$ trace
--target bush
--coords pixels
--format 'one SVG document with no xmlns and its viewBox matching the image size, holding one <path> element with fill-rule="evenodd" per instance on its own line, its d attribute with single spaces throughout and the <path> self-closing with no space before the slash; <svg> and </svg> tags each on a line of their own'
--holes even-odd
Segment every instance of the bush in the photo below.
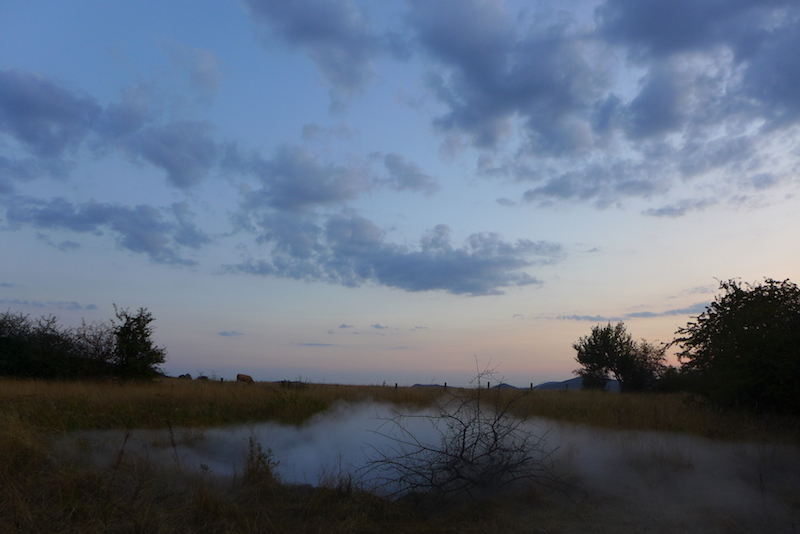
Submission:
<svg viewBox="0 0 800 534">
<path fill-rule="evenodd" d="M 431 503 L 484 497 L 497 491 L 507 489 L 517 482 L 538 482 L 547 484 L 554 483 L 544 437 L 534 435 L 525 425 L 524 421 L 510 415 L 509 410 L 525 393 L 511 396 L 498 389 L 486 392 L 479 387 L 469 391 L 448 390 L 431 415 L 399 415 L 386 421 L 388 428 L 377 433 L 390 439 L 392 445 L 386 449 L 373 449 L 374 456 L 368 465 L 368 476 L 378 489 L 394 497 L 420 497 Z M 411 429 L 410 421 L 420 419 L 434 430 L 435 439 L 431 442 Z M 480 385 L 486 374 L 481 372 L 475 380 Z"/>
<path fill-rule="evenodd" d="M 800 289 L 788 280 L 780 281 L 767 278 L 763 284 L 742 284 L 734 280 L 719 283 L 724 295 L 717 297 L 696 320 L 677 332 L 680 336 L 673 343 L 680 345 L 683 350 L 677 355 L 682 363 L 682 371 L 693 376 L 697 389 L 717 405 L 766 411 L 800 414 L 800 300 Z"/>
</svg>

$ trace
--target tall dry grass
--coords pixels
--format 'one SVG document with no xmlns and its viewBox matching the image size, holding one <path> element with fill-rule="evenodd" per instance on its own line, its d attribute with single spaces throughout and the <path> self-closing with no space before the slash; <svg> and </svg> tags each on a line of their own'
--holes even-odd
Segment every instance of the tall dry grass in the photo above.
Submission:
<svg viewBox="0 0 800 534">
<path fill-rule="evenodd" d="M 251 422 L 274 421 L 289 424 L 301 424 L 314 415 L 328 409 L 336 402 L 382 402 L 408 409 L 430 407 L 446 390 L 434 387 L 411 387 L 298 384 L 287 388 L 278 383 L 244 383 L 188 380 L 167 378 L 153 383 L 97 382 L 58 382 L 27 380 L 0 380 L 0 409 L 39 429 L 60 432 L 75 430 L 126 428 L 164 428 L 168 426 L 218 426 Z M 510 411 L 521 418 L 536 416 L 569 423 L 589 425 L 615 430 L 650 430 L 686 433 L 714 439 L 735 440 L 772 440 L 800 442 L 800 431 L 796 418 L 755 416 L 749 414 L 723 411 L 703 404 L 685 394 L 617 394 L 595 391 L 487 390 L 456 390 L 461 394 L 480 395 L 487 401 L 515 398 Z"/>
<path fill-rule="evenodd" d="M 79 382 L 48 382 L 24 380 L 0 380 L 0 533 L 54 532 L 65 533 L 146 533 L 323 532 L 327 533 L 516 532 L 544 531 L 559 532 L 618 531 L 613 528 L 626 523 L 606 518 L 598 525 L 598 513 L 562 495 L 554 495 L 535 488 L 517 495 L 487 499 L 477 504 L 425 513 L 408 502 L 391 502 L 363 491 L 350 480 L 332 477 L 327 486 L 315 489 L 283 485 L 272 474 L 266 452 L 252 447 L 243 464 L 245 472 L 231 482 L 172 466 L 155 465 L 122 447 L 112 462 L 102 465 L 86 465 L 59 456 L 53 443 L 70 430 L 185 427 L 204 427 L 270 420 L 299 425 L 338 402 L 376 401 L 414 408 L 429 406 L 444 392 L 439 388 L 406 388 L 307 384 L 289 388 L 273 383 L 242 384 L 165 379 L 157 383 Z M 796 421 L 762 420 L 740 414 L 727 414 L 688 402 L 685 395 L 623 395 L 594 392 L 460 390 L 462 394 L 479 395 L 488 402 L 514 399 L 511 412 L 522 417 L 534 416 L 613 429 L 684 432 L 724 440 L 769 440 L 799 442 Z"/>
</svg>

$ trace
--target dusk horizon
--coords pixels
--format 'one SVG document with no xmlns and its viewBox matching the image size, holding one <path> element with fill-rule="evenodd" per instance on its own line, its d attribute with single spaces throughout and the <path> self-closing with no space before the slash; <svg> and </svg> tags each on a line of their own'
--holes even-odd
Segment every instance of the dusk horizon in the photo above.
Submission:
<svg viewBox="0 0 800 534">
<path fill-rule="evenodd" d="M 505 382 L 518 387 L 574 378 L 576 341 L 598 324 L 624 322 L 634 339 L 667 344 L 720 294 L 720 281 L 800 280 L 800 204 L 800 5 L 796 1 L 480 0 L 411 0 L 376 3 L 359 0 L 242 0 L 235 2 L 66 2 L 6 0 L 0 10 L 0 310 L 37 317 L 55 315 L 66 328 L 112 319 L 115 307 L 152 312 L 155 344 L 167 350 L 166 374 L 202 373 L 230 380 L 245 372 L 258 381 L 298 380 L 346 384 L 445 383 L 462 386 L 488 366 Z"/>
</svg>

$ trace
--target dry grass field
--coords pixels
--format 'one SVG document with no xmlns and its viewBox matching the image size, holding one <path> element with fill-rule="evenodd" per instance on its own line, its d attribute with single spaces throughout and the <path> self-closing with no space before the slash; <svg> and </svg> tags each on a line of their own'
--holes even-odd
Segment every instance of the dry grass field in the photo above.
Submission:
<svg viewBox="0 0 800 534">
<path fill-rule="evenodd" d="M 669 517 L 657 506 L 647 514 L 638 508 L 635 515 L 623 498 L 610 492 L 591 493 L 564 470 L 564 484 L 557 490 L 532 485 L 521 490 L 433 510 L 409 500 L 392 501 L 370 494 L 342 472 L 317 488 L 280 483 L 269 452 L 252 443 L 237 477 L 220 478 L 176 464 L 166 466 L 126 451 L 127 436 L 136 429 L 163 429 L 183 428 L 205 429 L 266 422 L 297 426 L 341 403 L 379 402 L 410 411 L 431 406 L 442 393 L 441 388 L 402 388 L 371 386 L 261 383 L 247 384 L 165 379 L 155 383 L 0 381 L 0 532 L 150 533 L 319 532 L 667 532 L 795 532 L 800 526 L 800 497 L 791 488 L 794 471 L 782 469 L 788 451 L 796 451 L 800 441 L 796 419 L 767 419 L 713 410 L 679 394 L 623 395 L 598 392 L 502 391 L 480 392 L 484 399 L 499 401 L 515 396 L 510 410 L 517 418 L 544 418 L 591 435 L 595 428 L 598 444 L 605 439 L 609 447 L 625 447 L 607 436 L 625 436 L 632 431 L 687 436 L 735 448 L 740 443 L 766 444 L 774 457 L 759 460 L 753 488 L 763 501 L 746 520 L 713 512 L 699 524 L 696 513 L 680 512 L 680 502 L 670 508 Z M 652 488 L 677 491 L 683 486 L 665 482 L 673 471 L 701 470 L 685 453 L 658 444 L 643 452 L 638 449 L 624 455 Z M 117 429 L 125 436 L 115 456 L 102 464 L 85 462 L 66 455 L 55 445 L 73 432 Z M 79 442 L 78 447 L 90 448 L 89 442 Z M 464 395 L 476 394 L 475 390 L 461 390 Z"/>
</svg>

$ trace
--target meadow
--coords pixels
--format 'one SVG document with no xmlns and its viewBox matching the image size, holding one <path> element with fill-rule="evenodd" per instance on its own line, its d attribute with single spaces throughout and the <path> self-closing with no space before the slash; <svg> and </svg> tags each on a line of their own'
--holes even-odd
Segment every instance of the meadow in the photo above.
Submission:
<svg viewBox="0 0 800 534">
<path fill-rule="evenodd" d="M 793 532 L 800 527 L 800 495 L 797 491 L 800 427 L 794 418 L 756 416 L 711 408 L 684 394 L 615 394 L 593 391 L 483 390 L 484 398 L 507 404 L 510 414 L 521 420 L 552 421 L 554 439 L 580 435 L 582 449 L 566 445 L 558 452 L 558 488 L 532 484 L 518 490 L 432 509 L 413 499 L 390 500 L 372 494 L 346 472 L 331 466 L 330 476 L 318 487 L 285 483 L 276 474 L 273 453 L 251 439 L 234 476 L 217 476 L 206 467 L 197 470 L 181 463 L 176 442 L 203 441 L 205 431 L 239 428 L 265 423 L 301 428 L 341 405 L 389 404 L 401 412 L 412 412 L 433 406 L 443 393 L 442 388 L 263 383 L 247 384 L 165 378 L 154 382 L 107 382 L 0 380 L 0 532 L 163 533 L 196 532 L 663 532 Z M 740 494 L 717 497 L 736 506 L 724 513 L 712 503 L 705 512 L 684 510 L 697 498 L 690 495 L 705 464 L 728 452 L 734 460 L 728 468 L 734 484 L 742 483 Z M 176 451 L 174 463 L 165 463 L 132 451 L 133 434 L 145 430 L 161 431 L 162 448 Z M 95 443 L 87 439 L 71 440 L 72 453 L 63 447 L 66 437 L 97 431 L 117 431 L 112 456 L 88 462 Z M 613 491 L 598 486 L 601 475 L 576 475 L 569 462 L 598 469 L 622 461 L 636 476 L 616 479 Z M 666 505 L 657 502 L 671 493 L 687 495 Z M 719 493 L 712 476 L 701 479 L 711 493 Z M 641 500 L 645 493 L 654 508 L 644 511 Z M 459 390 L 459 395 L 477 395 L 475 390 Z M 639 495 L 634 506 L 626 491 Z"/>
</svg>

